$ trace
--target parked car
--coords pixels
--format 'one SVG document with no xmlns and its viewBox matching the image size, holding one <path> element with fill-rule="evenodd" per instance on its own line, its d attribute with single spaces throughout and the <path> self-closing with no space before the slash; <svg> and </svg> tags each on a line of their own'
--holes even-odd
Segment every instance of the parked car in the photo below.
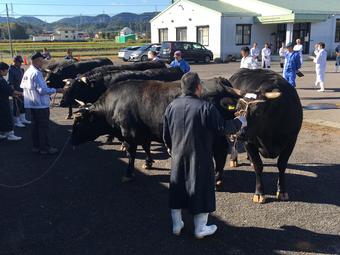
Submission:
<svg viewBox="0 0 340 255">
<path fill-rule="evenodd" d="M 137 50 L 135 51 L 130 55 L 129 61 L 137 62 L 141 61 L 142 62 L 148 61 L 148 57 L 147 55 L 149 50 L 154 51 L 156 51 L 157 55 L 159 53 L 161 46 L 162 45 L 156 44 L 146 44 L 142 46 Z"/>
<path fill-rule="evenodd" d="M 125 48 L 118 51 L 118 58 L 122 59 L 124 61 L 128 61 L 130 57 L 130 56 L 134 51 L 138 50 L 141 46 L 132 46 Z"/>
<path fill-rule="evenodd" d="M 199 43 L 194 42 L 176 41 L 166 41 L 161 44 L 161 47 L 159 55 L 158 55 L 160 59 L 167 62 L 171 62 L 174 58 L 174 52 L 178 50 L 182 52 L 182 55 L 185 60 L 190 61 L 210 63 L 211 60 L 213 60 L 213 53 L 209 50 Z"/>
</svg>

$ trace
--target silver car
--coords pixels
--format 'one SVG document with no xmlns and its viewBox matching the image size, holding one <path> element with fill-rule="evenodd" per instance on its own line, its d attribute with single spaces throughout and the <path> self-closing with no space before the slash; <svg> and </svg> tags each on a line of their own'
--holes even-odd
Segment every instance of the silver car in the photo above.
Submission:
<svg viewBox="0 0 340 255">
<path fill-rule="evenodd" d="M 139 62 L 139 61 L 143 62 L 148 61 L 148 51 L 154 51 L 158 54 L 160 50 L 161 46 L 160 44 L 146 44 L 142 46 L 137 50 L 135 51 L 130 55 L 129 61 L 135 62 Z"/>
<path fill-rule="evenodd" d="M 129 46 L 129 47 L 122 49 L 118 51 L 118 58 L 122 59 L 124 61 L 128 61 L 130 57 L 130 56 L 134 51 L 138 50 L 141 46 Z"/>
</svg>

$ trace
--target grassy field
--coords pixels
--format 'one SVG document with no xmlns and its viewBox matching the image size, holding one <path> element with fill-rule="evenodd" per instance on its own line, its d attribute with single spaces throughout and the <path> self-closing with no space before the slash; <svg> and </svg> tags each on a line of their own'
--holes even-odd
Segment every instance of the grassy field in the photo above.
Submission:
<svg viewBox="0 0 340 255">
<path fill-rule="evenodd" d="M 41 51 L 45 47 L 49 50 L 53 58 L 61 58 L 65 56 L 67 49 L 73 49 L 73 55 L 77 57 L 84 58 L 100 56 L 104 56 L 112 58 L 117 58 L 117 53 L 119 49 L 129 46 L 134 45 L 140 45 L 146 42 L 140 42 L 123 44 L 119 44 L 112 40 L 99 40 L 97 41 L 75 42 L 41 42 L 23 41 L 13 42 L 13 48 L 14 54 L 20 54 L 28 59 L 31 54 L 36 51 Z M 11 61 L 10 51 L 10 47 L 8 42 L 1 41 L 0 44 L 0 61 L 9 62 Z"/>
</svg>

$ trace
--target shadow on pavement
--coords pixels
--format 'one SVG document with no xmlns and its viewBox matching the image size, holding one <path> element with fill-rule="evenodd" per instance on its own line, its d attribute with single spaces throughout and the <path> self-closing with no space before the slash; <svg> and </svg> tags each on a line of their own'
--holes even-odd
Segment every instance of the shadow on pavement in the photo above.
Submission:
<svg viewBox="0 0 340 255">
<path fill-rule="evenodd" d="M 186 230 L 180 238 L 172 237 L 170 230 L 171 226 L 167 201 L 168 189 L 157 180 L 136 170 L 135 182 L 122 184 L 120 180 L 127 165 L 118 159 L 115 152 L 99 149 L 92 143 L 81 146 L 74 152 L 68 146 L 62 158 L 51 172 L 40 181 L 23 189 L 0 189 L 1 208 L 0 213 L 0 255 L 16 254 L 35 255 L 72 255 L 155 254 L 274 254 L 280 251 L 293 251 L 325 253 L 338 253 L 340 236 L 321 234 L 292 226 L 283 226 L 279 229 L 269 229 L 258 227 L 233 227 L 216 217 L 211 217 L 211 221 L 216 223 L 219 228 L 216 236 L 198 241 L 192 237 L 192 219 L 185 214 Z M 1 160 L 0 177 L 2 183 L 17 184 L 33 178 L 42 173 L 52 161 L 54 157 L 43 157 L 31 153 L 27 131 L 23 131 L 26 140 L 20 144 L 0 143 L 0 152 Z M 227 189 L 240 191 L 235 183 L 242 182 L 243 187 L 253 187 L 253 173 L 236 170 L 227 172 Z M 308 192 L 318 180 L 313 178 L 288 175 L 288 183 L 292 191 L 299 181 L 306 187 Z M 67 135 L 69 127 L 53 124 L 52 129 L 57 146 L 61 146 Z M 332 166 L 329 177 L 340 179 L 339 174 L 335 174 L 335 169 L 339 166 Z M 319 174 L 327 168 L 312 169 Z M 301 165 L 292 166 L 303 170 Z M 325 199 L 326 194 L 319 199 Z M 321 180 L 327 181 L 328 177 Z M 333 190 L 339 194 L 339 190 Z M 266 177 L 272 178 L 270 174 Z"/>
</svg>

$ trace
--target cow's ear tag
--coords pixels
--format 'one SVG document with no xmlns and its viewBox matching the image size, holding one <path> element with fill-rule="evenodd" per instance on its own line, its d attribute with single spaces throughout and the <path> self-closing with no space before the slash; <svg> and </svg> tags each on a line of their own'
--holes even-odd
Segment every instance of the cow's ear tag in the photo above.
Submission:
<svg viewBox="0 0 340 255">
<path fill-rule="evenodd" d="M 254 93 L 246 93 L 244 97 L 250 99 L 257 99 L 257 95 Z"/>
<path fill-rule="evenodd" d="M 234 105 L 228 105 L 228 110 L 231 111 L 235 110 L 236 108 L 236 106 Z"/>
</svg>

